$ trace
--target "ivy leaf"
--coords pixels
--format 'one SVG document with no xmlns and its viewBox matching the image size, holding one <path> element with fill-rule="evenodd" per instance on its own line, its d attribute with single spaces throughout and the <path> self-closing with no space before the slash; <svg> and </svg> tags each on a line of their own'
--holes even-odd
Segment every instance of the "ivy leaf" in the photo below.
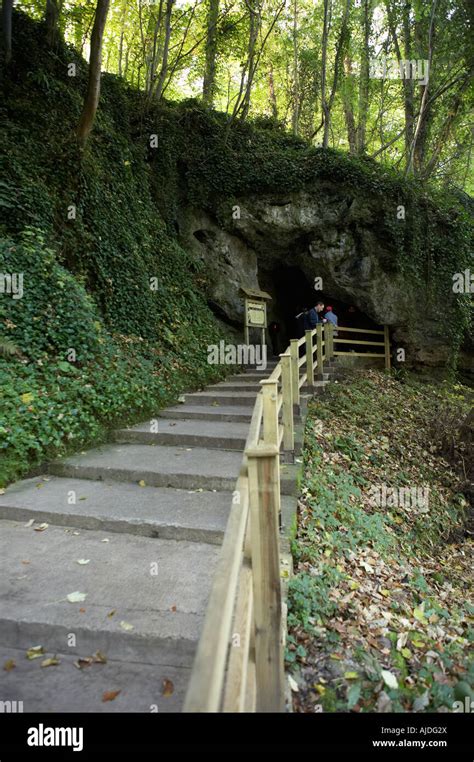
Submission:
<svg viewBox="0 0 474 762">
<path fill-rule="evenodd" d="M 394 689 L 398 689 L 398 680 L 394 674 L 387 670 L 382 670 L 381 673 L 382 678 L 388 687 Z"/>
<path fill-rule="evenodd" d="M 361 683 L 356 683 L 351 686 L 347 694 L 348 705 L 348 709 L 352 709 L 357 703 L 359 699 L 361 691 Z"/>
</svg>

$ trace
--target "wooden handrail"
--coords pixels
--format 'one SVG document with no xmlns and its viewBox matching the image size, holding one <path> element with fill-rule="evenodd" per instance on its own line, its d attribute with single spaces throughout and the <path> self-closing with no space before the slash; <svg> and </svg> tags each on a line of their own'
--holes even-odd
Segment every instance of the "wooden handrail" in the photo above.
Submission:
<svg viewBox="0 0 474 762">
<path fill-rule="evenodd" d="M 341 339 L 335 336 L 334 342 L 352 344 L 362 345 L 385 346 L 385 342 L 375 342 L 371 341 L 359 340 Z"/>
<path fill-rule="evenodd" d="M 261 388 L 256 397 L 228 521 L 212 584 L 207 608 L 192 670 L 184 706 L 184 712 L 284 711 L 284 687 L 280 563 L 279 552 L 280 476 L 280 451 L 294 453 L 294 415 L 300 400 L 300 389 L 306 385 L 309 389 L 314 385 L 315 369 L 322 378 L 324 366 L 335 355 L 348 355 L 347 351 L 334 351 L 334 342 L 384 346 L 384 353 L 350 353 L 356 356 L 385 358 L 386 367 L 390 367 L 390 340 L 387 326 L 381 331 L 338 327 L 337 330 L 384 334 L 384 342 L 351 341 L 335 338 L 332 324 L 326 323 L 306 332 L 304 338 L 292 340 L 269 377 L 260 382 Z M 239 634 L 239 646 L 234 648 L 232 634 Z M 301 359 L 298 352 L 301 346 L 306 347 Z"/>
<path fill-rule="evenodd" d="M 378 330 L 359 328 L 338 325 L 337 328 L 338 331 L 346 331 L 363 333 L 383 335 L 385 330 Z"/>
</svg>

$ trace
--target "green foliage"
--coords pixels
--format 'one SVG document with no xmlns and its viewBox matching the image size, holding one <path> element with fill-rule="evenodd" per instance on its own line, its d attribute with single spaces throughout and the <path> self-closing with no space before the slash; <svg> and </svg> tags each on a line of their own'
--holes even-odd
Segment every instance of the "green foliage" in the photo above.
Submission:
<svg viewBox="0 0 474 762">
<path fill-rule="evenodd" d="M 299 504 L 299 526 L 291 545 L 297 574 L 290 580 L 287 659 L 297 674 L 302 666 L 297 703 L 310 712 L 316 701 L 329 711 L 378 711 L 378 696 L 383 689 L 392 711 L 435 710 L 443 706 L 451 710 L 464 675 L 469 683 L 473 665 L 467 652 L 473 635 L 466 598 L 471 538 L 461 539 L 467 503 L 460 491 L 462 485 L 437 449 L 440 443 L 432 433 L 432 421 L 442 402 L 462 420 L 472 403 L 472 392 L 459 385 L 428 386 L 406 377 L 401 385 L 388 374 L 367 371 L 351 375 L 350 381 L 328 387 L 324 396 L 310 404 L 305 432 L 304 473 Z M 371 487 L 382 483 L 394 487 L 417 484 L 429 486 L 429 507 L 395 507 L 371 500 Z M 397 688 L 384 683 L 383 670 L 397 680 Z"/>
</svg>

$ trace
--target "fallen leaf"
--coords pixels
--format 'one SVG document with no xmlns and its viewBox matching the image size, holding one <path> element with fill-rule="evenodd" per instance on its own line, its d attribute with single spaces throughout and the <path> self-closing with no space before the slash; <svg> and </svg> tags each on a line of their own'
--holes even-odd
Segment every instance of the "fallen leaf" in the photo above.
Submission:
<svg viewBox="0 0 474 762">
<path fill-rule="evenodd" d="M 16 664 L 14 660 L 12 659 L 8 659 L 4 664 L 3 669 L 8 672 L 15 668 L 16 666 Z"/>
<path fill-rule="evenodd" d="M 174 685 L 172 681 L 168 679 L 164 679 L 163 681 L 162 688 L 162 695 L 166 697 L 168 697 L 172 695 L 174 691 Z"/>
<path fill-rule="evenodd" d="M 390 671 L 386 670 L 382 670 L 381 673 L 382 678 L 388 687 L 394 689 L 398 689 L 398 681 L 395 675 L 393 675 Z"/>
<path fill-rule="evenodd" d="M 385 691 L 381 691 L 378 697 L 376 707 L 377 711 L 381 713 L 386 713 L 392 711 L 392 704 L 391 700 L 388 695 Z"/>
<path fill-rule="evenodd" d="M 34 530 L 40 532 L 45 530 L 48 528 L 49 524 L 45 523 L 42 523 L 35 527 L 34 526 Z"/>
<path fill-rule="evenodd" d="M 120 624 L 121 627 L 126 631 L 130 631 L 134 629 L 134 625 L 131 624 L 125 621 L 121 621 Z"/>
<path fill-rule="evenodd" d="M 31 527 L 34 523 L 34 519 L 30 519 L 24 526 L 27 528 Z"/>
<path fill-rule="evenodd" d="M 356 679 L 360 676 L 359 675 L 357 672 L 353 671 L 348 671 L 344 673 L 344 678 L 350 680 Z"/>
<path fill-rule="evenodd" d="M 28 659 L 31 660 L 38 658 L 44 654 L 44 650 L 43 646 L 39 645 L 39 646 L 32 647 L 28 649 L 27 654 L 26 653 Z"/>
<path fill-rule="evenodd" d="M 138 484 L 141 487 L 145 487 L 146 485 L 146 483 L 143 479 L 139 481 Z"/>
<path fill-rule="evenodd" d="M 107 658 L 99 650 L 93 655 L 95 656 L 80 657 L 74 664 L 78 669 L 82 669 L 94 663 L 99 663 L 103 664 L 107 663 Z"/>
<path fill-rule="evenodd" d="M 87 596 L 87 594 L 79 592 L 80 591 L 76 591 L 67 595 L 67 600 L 72 603 L 81 602 L 83 602 Z"/>
<path fill-rule="evenodd" d="M 113 610 L 107 614 L 108 619 L 109 618 L 111 618 L 115 615 L 116 611 L 117 610 Z"/>
<path fill-rule="evenodd" d="M 78 559 L 77 562 L 80 565 L 86 565 L 90 563 L 90 559 Z"/>
<path fill-rule="evenodd" d="M 48 658 L 43 661 L 42 662 L 40 666 L 43 668 L 46 667 L 58 665 L 60 664 L 60 660 L 55 657 L 50 657 L 52 658 Z"/>
<path fill-rule="evenodd" d="M 289 685 L 291 690 L 294 692 L 298 692 L 299 690 L 298 684 L 297 683 L 291 675 L 289 675 L 288 678 Z"/>
<path fill-rule="evenodd" d="M 121 693 L 121 689 L 114 691 L 108 691 L 104 692 L 102 698 L 102 702 L 112 701 Z"/>
<path fill-rule="evenodd" d="M 418 712 L 423 711 L 429 704 L 429 691 L 427 690 L 420 696 L 416 698 L 413 704 L 413 711 Z"/>
</svg>

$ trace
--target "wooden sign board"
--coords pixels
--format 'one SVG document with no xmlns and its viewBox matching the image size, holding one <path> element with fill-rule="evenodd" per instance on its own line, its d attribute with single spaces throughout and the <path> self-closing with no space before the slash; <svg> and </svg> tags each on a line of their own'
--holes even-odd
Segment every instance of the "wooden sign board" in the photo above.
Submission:
<svg viewBox="0 0 474 762">
<path fill-rule="evenodd" d="M 262 301 L 253 301 L 246 299 L 246 324 L 248 327 L 265 328 L 267 323 L 266 307 L 266 303 Z"/>
</svg>

